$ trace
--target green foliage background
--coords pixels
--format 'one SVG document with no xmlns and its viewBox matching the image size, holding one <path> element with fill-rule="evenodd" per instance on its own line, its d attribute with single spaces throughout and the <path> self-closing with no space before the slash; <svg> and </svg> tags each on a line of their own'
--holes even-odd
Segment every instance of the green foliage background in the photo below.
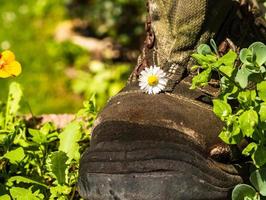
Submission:
<svg viewBox="0 0 266 200">
<path fill-rule="evenodd" d="M 135 43 L 134 41 L 140 41 L 143 33 L 144 27 L 143 25 L 145 20 L 146 1 L 140 0 L 90 0 L 86 1 L 78 0 L 74 0 L 70 6 L 74 6 L 71 12 L 71 17 L 78 17 L 86 20 L 89 24 L 92 32 L 98 37 L 110 36 L 116 39 L 120 44 L 133 47 L 138 48 L 139 43 Z"/>
<path fill-rule="evenodd" d="M 118 42 L 131 48 L 139 48 L 138 41 L 144 28 L 143 21 L 143 12 L 145 8 L 142 0 L 127 1 L 120 0 L 110 1 L 106 0 L 102 1 L 96 0 L 83 1 L 71 0 L 2 0 L 0 7 L 0 50 L 9 49 L 15 53 L 18 61 L 22 63 L 23 72 L 16 80 L 21 84 L 24 91 L 24 96 L 22 102 L 22 111 L 26 113 L 30 111 L 29 106 L 34 114 L 76 112 L 84 100 L 93 93 L 96 93 L 96 98 L 100 106 L 103 105 L 110 96 L 115 94 L 121 89 L 125 82 L 129 72 L 133 64 L 126 62 L 107 60 L 100 60 L 101 64 L 99 69 L 95 69 L 93 65 L 90 53 L 86 50 L 67 41 L 62 43 L 55 42 L 54 36 L 57 25 L 62 21 L 77 18 L 86 21 L 90 25 L 88 29 L 90 37 L 96 37 L 100 39 L 106 37 L 112 37 Z M 0 80 L 1 89 L 0 92 L 0 100 L 4 100 L 7 96 L 8 86 L 12 79 L 7 80 Z M 72 78 L 65 75 L 69 69 L 75 70 L 77 77 Z M 131 15 L 125 14 L 125 8 L 129 8 Z M 94 84 L 98 84 L 96 88 Z"/>
</svg>

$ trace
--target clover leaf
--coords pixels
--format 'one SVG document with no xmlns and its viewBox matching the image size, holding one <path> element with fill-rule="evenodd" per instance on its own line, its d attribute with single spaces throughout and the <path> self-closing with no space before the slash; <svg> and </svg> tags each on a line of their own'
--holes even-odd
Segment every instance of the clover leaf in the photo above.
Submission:
<svg viewBox="0 0 266 200">
<path fill-rule="evenodd" d="M 210 78 L 211 74 L 211 68 L 209 68 L 207 69 L 202 72 L 197 76 L 195 76 L 192 80 L 192 87 L 191 85 L 190 89 L 194 89 L 198 86 L 205 86 L 208 82 Z"/>
<path fill-rule="evenodd" d="M 248 66 L 253 66 L 254 58 L 253 52 L 249 49 L 245 48 L 241 50 L 240 53 L 239 57 L 242 63 Z"/>
<path fill-rule="evenodd" d="M 248 84 L 248 80 L 249 76 L 253 73 L 246 68 L 247 67 L 241 67 L 243 68 L 239 69 L 236 75 L 235 80 L 240 86 L 240 87 L 244 89 L 245 88 L 246 88 Z"/>
<path fill-rule="evenodd" d="M 194 69 L 198 69 L 199 74 L 194 77 L 192 83 L 192 89 L 201 86 L 207 85 L 210 79 L 210 75 L 218 75 L 220 86 L 220 92 L 218 98 L 213 100 L 213 112 L 224 122 L 224 126 L 218 137 L 228 144 L 240 144 L 243 139 L 249 142 L 242 152 L 243 155 L 251 157 L 253 165 L 258 168 L 250 177 L 250 181 L 255 187 L 244 184 L 237 185 L 234 189 L 232 195 L 232 200 L 253 200 L 266 199 L 266 122 L 266 45 L 261 42 L 255 42 L 247 48 L 241 50 L 239 56 L 241 63 L 237 62 L 237 53 L 231 50 L 221 57 L 217 50 L 217 46 L 212 39 L 209 45 L 201 45 L 198 49 L 198 53 L 192 56 L 198 63 Z"/>
<path fill-rule="evenodd" d="M 260 104 L 260 108 L 259 113 L 261 123 L 262 122 L 266 122 L 266 102 L 264 102 Z"/>
<path fill-rule="evenodd" d="M 261 144 L 260 146 L 259 144 L 257 148 L 251 156 L 252 159 L 254 163 L 258 168 L 266 164 L 266 148 Z"/>
<path fill-rule="evenodd" d="M 257 84 L 258 96 L 259 96 L 261 100 L 266 101 L 266 81 L 263 81 Z"/>
<path fill-rule="evenodd" d="M 209 45 L 205 44 L 203 44 L 199 45 L 199 47 L 197 49 L 198 54 L 206 55 L 211 54 L 212 54 L 212 51 Z"/>
<path fill-rule="evenodd" d="M 241 130 L 245 136 L 250 137 L 252 137 L 252 135 L 255 129 L 255 127 L 258 123 L 258 116 L 257 112 L 252 109 L 246 111 L 240 115 L 239 119 L 239 123 Z"/>
<path fill-rule="evenodd" d="M 254 90 L 248 90 L 244 91 L 239 92 L 238 96 L 237 97 L 237 98 L 240 104 L 242 104 L 244 106 L 251 106 L 254 101 L 255 101 L 256 97 L 256 91 Z"/>
<path fill-rule="evenodd" d="M 240 184 L 238 185 L 234 188 L 234 189 L 232 193 L 232 200 L 260 200 L 260 196 L 259 196 L 254 188 L 248 185 L 244 184 Z"/>
<path fill-rule="evenodd" d="M 256 143 L 252 142 L 253 143 L 248 144 L 244 150 L 243 149 L 242 154 L 248 156 L 254 153 L 255 150 L 256 152 L 258 145 Z"/>
<path fill-rule="evenodd" d="M 253 172 L 250 177 L 250 181 L 252 184 L 262 196 L 266 196 L 266 168 L 262 168 L 260 169 L 259 169 Z"/>
<path fill-rule="evenodd" d="M 231 106 L 225 101 L 219 99 L 215 99 L 214 101 L 213 99 L 213 112 L 222 120 L 224 120 L 225 117 L 229 116 L 232 112 Z"/>
<path fill-rule="evenodd" d="M 252 44 L 249 48 L 253 53 L 255 59 L 255 63 L 259 66 L 261 66 L 266 63 L 266 45 L 261 42 L 256 42 Z"/>
</svg>

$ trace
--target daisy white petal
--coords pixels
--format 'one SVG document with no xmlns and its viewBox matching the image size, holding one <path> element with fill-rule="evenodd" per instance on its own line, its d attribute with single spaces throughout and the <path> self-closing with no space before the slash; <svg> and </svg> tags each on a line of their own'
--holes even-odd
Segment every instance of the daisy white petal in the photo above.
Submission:
<svg viewBox="0 0 266 200">
<path fill-rule="evenodd" d="M 161 92 L 165 87 L 167 83 L 166 73 L 163 70 L 156 66 L 152 66 L 148 68 L 145 68 L 140 74 L 139 81 L 139 85 L 142 90 L 149 94 L 157 94 Z"/>
<path fill-rule="evenodd" d="M 142 70 L 140 74 L 143 76 L 147 76 L 148 74 L 148 72 L 144 70 L 143 71 Z"/>
<path fill-rule="evenodd" d="M 154 67 L 153 70 L 153 74 L 157 74 L 159 76 L 161 73 L 161 69 L 158 67 Z"/>
<path fill-rule="evenodd" d="M 167 81 L 166 79 L 160 79 L 159 82 L 159 84 L 164 85 L 166 85 Z"/>
<path fill-rule="evenodd" d="M 162 90 L 158 87 L 154 87 L 153 90 L 153 94 L 157 94 Z"/>
<path fill-rule="evenodd" d="M 160 84 L 159 83 L 157 87 L 161 90 L 163 90 L 165 87 L 165 85 Z"/>
</svg>

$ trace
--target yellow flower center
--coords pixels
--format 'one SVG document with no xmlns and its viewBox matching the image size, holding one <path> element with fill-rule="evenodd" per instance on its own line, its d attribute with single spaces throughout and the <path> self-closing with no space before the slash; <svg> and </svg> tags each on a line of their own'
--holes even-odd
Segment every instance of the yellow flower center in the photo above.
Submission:
<svg viewBox="0 0 266 200">
<path fill-rule="evenodd" d="M 158 80 L 159 81 L 157 76 L 153 75 L 152 75 L 148 77 L 148 83 L 150 86 L 154 86 L 158 84 Z"/>
</svg>

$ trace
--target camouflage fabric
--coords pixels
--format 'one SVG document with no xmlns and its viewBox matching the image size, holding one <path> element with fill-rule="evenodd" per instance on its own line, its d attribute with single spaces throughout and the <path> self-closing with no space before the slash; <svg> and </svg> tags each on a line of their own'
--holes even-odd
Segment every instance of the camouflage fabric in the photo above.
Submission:
<svg viewBox="0 0 266 200">
<path fill-rule="evenodd" d="M 189 65 L 191 54 L 199 44 L 208 42 L 214 35 L 216 33 L 231 7 L 233 1 L 227 0 L 220 1 L 212 0 L 150 0 L 148 3 L 148 16 L 151 26 L 151 30 L 148 30 L 149 33 L 147 37 L 151 37 L 154 38 L 153 44 L 147 44 L 149 41 L 145 44 L 150 46 L 144 49 L 142 54 L 139 59 L 139 66 L 144 58 L 148 60 L 146 65 L 156 65 L 161 67 L 166 72 L 169 79 L 167 90 L 171 90 L 176 82 L 180 80 Z M 132 80 L 136 82 L 136 75 Z M 223 12 L 217 12 L 222 9 L 223 9 Z"/>
<path fill-rule="evenodd" d="M 152 65 L 156 65 L 163 69 L 167 74 L 168 80 L 168 84 L 165 90 L 169 92 L 173 91 L 176 84 L 182 80 L 187 74 L 193 62 L 190 56 L 200 43 L 208 43 L 212 37 L 218 44 L 227 39 L 230 38 L 237 47 L 244 47 L 249 44 L 244 44 L 243 41 L 254 41 L 255 39 L 246 37 L 244 34 L 251 31 L 247 28 L 254 29 L 248 24 L 256 24 L 253 19 L 247 21 L 248 16 L 243 17 L 241 13 L 245 8 L 242 8 L 240 2 L 229 0 L 149 0 L 147 4 L 148 11 L 146 29 L 147 33 L 147 37 L 145 41 L 143 50 L 138 60 L 137 66 L 130 78 L 129 83 L 136 82 L 139 74 L 141 70 Z M 263 40 L 257 36 L 255 40 Z M 238 25 L 244 25 L 244 27 L 238 27 Z M 239 9 L 243 9 L 240 13 Z M 245 21 L 240 20 L 245 19 Z"/>
</svg>

